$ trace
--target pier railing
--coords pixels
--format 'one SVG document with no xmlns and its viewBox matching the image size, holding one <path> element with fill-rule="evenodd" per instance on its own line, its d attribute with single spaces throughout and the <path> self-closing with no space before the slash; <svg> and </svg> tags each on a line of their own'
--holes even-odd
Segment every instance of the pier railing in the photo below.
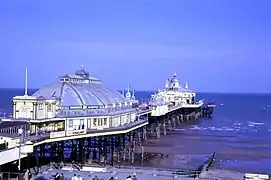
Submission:
<svg viewBox="0 0 271 180">
<path fill-rule="evenodd" d="M 170 111 L 180 108 L 185 107 L 183 108 L 187 107 L 187 108 L 191 107 L 191 108 L 195 107 L 199 107 L 203 105 L 204 101 L 203 99 L 197 102 L 191 103 L 181 103 L 175 106 L 172 106 L 174 105 L 167 107 L 169 108 L 169 112 Z"/>
<path fill-rule="evenodd" d="M 76 117 L 81 116 L 79 117 L 92 116 L 113 116 L 122 113 L 127 113 L 129 112 L 136 111 L 136 109 L 128 108 L 121 108 L 117 109 L 115 108 L 113 109 L 93 109 L 75 110 L 61 110 L 57 115 L 57 117 Z"/>
<path fill-rule="evenodd" d="M 137 108 L 132 108 L 114 109 L 96 109 L 78 110 L 61 110 L 57 115 L 57 117 L 61 118 L 62 117 L 76 117 L 81 116 L 79 117 L 96 116 L 112 116 L 125 113 L 133 112 L 137 112 L 141 113 L 142 112 L 146 112 L 150 110 L 150 108 L 149 107 L 142 109 L 141 108 L 135 109 Z"/>
<path fill-rule="evenodd" d="M 40 133 L 35 135 L 28 135 L 23 137 L 23 142 L 31 141 L 31 142 L 35 143 L 47 140 L 48 139 L 58 138 L 63 137 L 67 137 L 80 135 L 98 133 L 108 133 L 116 131 L 121 131 L 125 130 L 129 128 L 130 129 L 138 126 L 141 124 L 147 123 L 148 122 L 148 118 L 146 117 L 147 118 L 140 117 L 142 118 L 137 118 L 137 120 L 136 121 L 120 125 L 121 126 L 113 126 L 106 128 L 102 128 L 102 127 L 95 129 L 84 129 L 65 131 L 45 132 Z M 18 138 L 20 137 L 17 135 L 8 134 L 0 133 L 0 136 Z M 9 148 L 9 147 L 2 150 L 0 150 L 0 152 L 11 148 L 15 148 L 17 146 L 14 146 Z"/>
<path fill-rule="evenodd" d="M 134 122 L 127 123 L 120 126 L 105 128 L 99 127 L 101 128 L 93 129 L 85 129 L 77 130 L 65 131 L 53 132 L 49 134 L 49 138 L 54 138 L 67 137 L 81 135 L 87 134 L 100 133 L 108 133 L 118 131 L 127 130 L 128 128 L 130 129 L 138 126 L 141 124 L 149 122 L 147 118 L 138 118 L 138 120 Z"/>
<path fill-rule="evenodd" d="M 135 122 L 124 124 L 122 126 L 106 128 L 92 129 L 86 129 L 70 131 L 61 131 L 49 133 L 46 133 L 38 135 L 27 136 L 21 141 L 20 146 L 24 147 L 28 140 L 32 142 L 34 146 L 42 143 L 48 141 L 52 142 L 55 141 L 65 140 L 66 137 L 69 138 L 73 137 L 75 140 L 78 136 L 82 135 L 93 134 L 94 136 L 105 135 L 115 134 L 118 133 L 133 130 L 133 128 L 135 128 L 146 125 L 148 122 L 148 118 L 142 119 L 137 118 L 139 119 Z M 18 158 L 18 150 L 17 146 L 12 146 L 14 147 L 7 147 L 7 149 L 4 149 L 0 150 L 0 165 L 4 163 L 6 163 L 17 160 Z M 21 156 L 26 158 L 27 153 Z M 9 155 L 12 155 L 12 158 L 10 159 Z M 58 138 L 62 138 L 63 139 L 58 139 Z M 19 138 L 18 135 L 17 138 Z"/>
</svg>

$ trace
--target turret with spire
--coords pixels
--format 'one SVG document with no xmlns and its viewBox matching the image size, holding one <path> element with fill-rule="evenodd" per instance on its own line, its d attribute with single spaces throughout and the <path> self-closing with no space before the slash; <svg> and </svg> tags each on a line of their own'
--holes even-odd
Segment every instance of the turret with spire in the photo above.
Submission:
<svg viewBox="0 0 271 180">
<path fill-rule="evenodd" d="M 24 96 L 28 96 L 28 71 L 26 67 L 25 72 L 25 92 Z"/>
<path fill-rule="evenodd" d="M 166 80 L 165 88 L 168 89 L 169 87 L 169 79 Z"/>
<path fill-rule="evenodd" d="M 125 98 L 130 99 L 131 97 L 130 86 L 128 84 L 128 88 L 126 93 Z"/>
<path fill-rule="evenodd" d="M 185 88 L 188 89 L 189 89 L 188 82 L 189 81 L 186 81 Z"/>
<path fill-rule="evenodd" d="M 123 97 L 125 97 L 125 89 L 123 89 L 122 92 Z"/>
<path fill-rule="evenodd" d="M 135 94 L 135 90 L 133 90 L 132 93 L 132 99 L 136 99 Z"/>
</svg>

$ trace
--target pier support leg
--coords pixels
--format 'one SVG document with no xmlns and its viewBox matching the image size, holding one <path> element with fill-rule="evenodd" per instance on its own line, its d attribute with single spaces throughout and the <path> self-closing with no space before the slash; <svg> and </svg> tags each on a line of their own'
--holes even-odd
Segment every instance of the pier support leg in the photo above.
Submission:
<svg viewBox="0 0 271 180">
<path fill-rule="evenodd" d="M 111 164 L 113 167 L 114 163 L 114 151 L 115 147 L 116 143 L 115 145 L 115 141 L 114 137 L 110 136 L 109 139 L 110 137 L 110 144 L 111 148 L 110 146 L 111 156 Z"/>
<path fill-rule="evenodd" d="M 82 164 L 86 163 L 85 162 L 85 150 L 84 143 L 84 139 L 80 139 L 79 142 L 79 148 L 78 159 L 79 157 L 78 161 Z"/>
<path fill-rule="evenodd" d="M 167 134 L 166 125 L 164 121 L 163 126 L 163 131 L 165 137 Z"/>
<path fill-rule="evenodd" d="M 144 162 L 144 147 L 142 143 L 141 145 L 141 162 L 142 166 Z"/>
<path fill-rule="evenodd" d="M 173 120 L 173 129 L 176 129 L 176 121 L 177 117 L 174 117 Z"/>
<path fill-rule="evenodd" d="M 131 151 L 132 151 L 131 147 L 129 147 L 128 152 L 128 161 L 132 160 L 131 159 Z"/>
<path fill-rule="evenodd" d="M 158 123 L 158 126 L 156 128 L 156 133 L 157 139 L 160 139 L 160 125 Z"/>
<path fill-rule="evenodd" d="M 147 141 L 147 130 L 145 125 L 143 128 L 143 140 L 146 141 Z"/>
<path fill-rule="evenodd" d="M 136 134 L 138 134 L 138 141 L 140 144 L 142 140 L 141 139 L 141 132 L 140 131 Z"/>
<path fill-rule="evenodd" d="M 117 161 L 120 167 L 120 157 L 121 143 L 121 137 L 119 134 L 117 142 L 118 149 L 117 154 Z"/>
<path fill-rule="evenodd" d="M 151 126 L 151 136 L 150 136 L 151 138 L 154 134 L 155 128 L 153 123 Z"/>
<path fill-rule="evenodd" d="M 123 160 L 125 163 L 126 159 L 126 147 L 125 150 L 123 152 Z"/>
<path fill-rule="evenodd" d="M 172 129 L 171 120 L 169 119 L 168 121 L 169 131 L 173 130 Z"/>
<path fill-rule="evenodd" d="M 133 152 L 133 148 L 132 150 L 134 141 L 133 134 L 133 132 L 131 132 L 130 136 L 130 140 L 129 145 L 130 143 L 129 152 L 129 160 L 131 160 L 133 155 L 132 156 Z"/>
<path fill-rule="evenodd" d="M 131 162 L 134 163 L 134 159 L 135 147 L 135 140 L 133 140 L 132 145 L 132 157 L 130 158 L 132 158 Z"/>
</svg>

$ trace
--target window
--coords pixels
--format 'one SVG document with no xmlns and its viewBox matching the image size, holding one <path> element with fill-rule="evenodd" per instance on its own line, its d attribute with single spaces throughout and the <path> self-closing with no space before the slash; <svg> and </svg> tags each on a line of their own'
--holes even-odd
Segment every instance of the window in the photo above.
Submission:
<svg viewBox="0 0 271 180">
<path fill-rule="evenodd" d="M 48 111 L 52 111 L 52 104 L 48 104 Z"/>
<path fill-rule="evenodd" d="M 43 110 L 43 103 L 40 103 L 38 106 L 38 108 L 39 110 Z"/>
<path fill-rule="evenodd" d="M 80 124 L 81 126 L 84 125 L 84 119 L 80 119 Z"/>
<path fill-rule="evenodd" d="M 69 120 L 69 128 L 73 128 L 73 120 Z"/>
<path fill-rule="evenodd" d="M 94 128 L 96 125 L 97 127 L 97 121 L 96 117 L 93 121 Z"/>
<path fill-rule="evenodd" d="M 91 119 L 87 119 L 87 127 L 88 129 L 91 128 Z"/>
<path fill-rule="evenodd" d="M 102 124 L 106 126 L 107 124 L 107 118 L 104 118 L 104 123 Z"/>
</svg>

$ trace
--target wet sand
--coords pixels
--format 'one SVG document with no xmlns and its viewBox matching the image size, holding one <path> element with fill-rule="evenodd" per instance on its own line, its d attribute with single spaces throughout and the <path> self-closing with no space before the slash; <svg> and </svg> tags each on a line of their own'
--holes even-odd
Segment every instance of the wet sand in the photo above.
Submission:
<svg viewBox="0 0 271 180">
<path fill-rule="evenodd" d="M 148 156 L 141 165 L 142 168 L 146 168 L 150 167 L 156 169 L 195 169 L 199 167 L 206 159 L 208 157 L 212 155 L 213 151 L 209 151 L 203 148 L 201 149 L 190 149 L 194 147 L 194 144 L 188 144 L 192 141 L 184 141 L 184 137 L 178 137 L 181 135 L 176 131 L 172 131 L 167 136 L 163 136 L 159 139 L 150 139 L 144 143 L 144 152 Z M 220 160 L 218 157 L 218 162 L 214 163 L 210 170 L 201 174 L 201 179 L 221 179 L 225 180 L 229 179 L 242 179 L 244 175 L 244 172 L 238 172 L 234 170 L 228 169 L 220 166 Z M 140 165 L 140 161 L 136 159 L 134 165 Z M 125 164 L 126 166 L 129 164 Z"/>
</svg>

